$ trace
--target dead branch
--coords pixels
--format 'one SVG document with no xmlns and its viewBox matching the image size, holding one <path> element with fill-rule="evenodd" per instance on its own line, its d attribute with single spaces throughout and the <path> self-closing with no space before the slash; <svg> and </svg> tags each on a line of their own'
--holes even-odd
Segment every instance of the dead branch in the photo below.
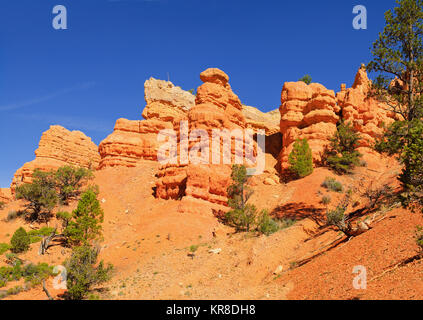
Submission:
<svg viewBox="0 0 423 320">
<path fill-rule="evenodd" d="M 49 300 L 54 300 L 52 296 L 50 294 L 47 288 L 46 289 L 45 280 L 42 281 L 42 286 L 43 290 L 46 294 Z"/>
</svg>

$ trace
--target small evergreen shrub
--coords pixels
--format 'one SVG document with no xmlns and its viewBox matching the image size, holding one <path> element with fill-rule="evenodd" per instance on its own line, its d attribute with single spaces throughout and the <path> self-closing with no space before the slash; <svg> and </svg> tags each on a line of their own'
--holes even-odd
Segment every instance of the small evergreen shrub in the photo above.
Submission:
<svg viewBox="0 0 423 320">
<path fill-rule="evenodd" d="M 248 232 L 255 231 L 266 234 L 270 234 L 276 231 L 277 223 L 271 219 L 267 211 L 263 210 L 259 213 L 257 207 L 247 203 L 252 194 L 252 192 L 246 184 L 248 180 L 246 167 L 242 165 L 233 165 L 231 177 L 233 182 L 229 187 L 227 192 L 228 194 L 228 205 L 230 206 L 231 210 L 224 215 L 224 221 L 238 231 Z"/>
<path fill-rule="evenodd" d="M 21 253 L 27 251 L 31 242 L 30 237 L 25 230 L 21 227 L 17 229 L 12 237 L 11 242 L 11 251 L 14 253 Z"/>
<path fill-rule="evenodd" d="M 289 170 L 298 178 L 303 178 L 309 175 L 313 172 L 313 165 L 312 152 L 309 146 L 307 139 L 302 139 L 304 140 L 297 139 L 294 144 L 293 149 L 289 155 L 289 159 L 288 160 L 290 165 Z"/>
<path fill-rule="evenodd" d="M 55 183 L 53 173 L 49 172 L 43 172 L 36 169 L 33 174 L 33 179 L 32 183 L 28 183 L 21 185 L 16 188 L 16 199 L 22 199 L 27 202 L 26 209 L 32 211 L 31 219 L 35 220 L 39 219 L 41 213 L 49 214 L 54 207 L 57 203 L 57 196 L 55 187 Z"/>
<path fill-rule="evenodd" d="M 30 238 L 31 243 L 35 243 L 41 241 L 43 237 L 48 236 L 54 231 L 54 228 L 50 227 L 42 227 L 41 229 L 37 230 L 32 230 L 28 232 L 28 234 Z"/>
<path fill-rule="evenodd" d="M 79 195 L 82 185 L 93 177 L 92 171 L 84 168 L 79 168 L 71 166 L 63 166 L 58 169 L 54 174 L 55 183 L 57 189 L 60 202 L 65 204 L 68 203 L 69 199 L 73 198 Z"/>
<path fill-rule="evenodd" d="M 23 278 L 25 282 L 30 284 L 34 286 L 39 284 L 53 274 L 53 267 L 45 263 L 34 264 L 30 264 L 23 266 L 22 261 L 18 259 L 13 259 L 13 266 L 4 266 L 0 267 L 0 288 L 6 286 L 8 282 L 17 281 L 21 280 Z"/>
<path fill-rule="evenodd" d="M 336 179 L 331 177 L 327 177 L 324 181 L 321 186 L 331 191 L 341 193 L 343 190 L 344 189 L 341 183 L 336 180 Z"/>
<path fill-rule="evenodd" d="M 331 197 L 327 195 L 325 196 L 323 196 L 321 202 L 322 204 L 327 205 L 331 203 Z"/>
<path fill-rule="evenodd" d="M 312 83 L 312 78 L 311 76 L 307 74 L 308 75 L 306 75 L 299 79 L 299 81 L 301 81 L 307 84 L 308 85 Z"/>
<path fill-rule="evenodd" d="M 87 297 L 92 287 L 105 282 L 109 280 L 113 268 L 112 264 L 105 267 L 102 260 L 96 268 L 98 254 L 98 250 L 89 246 L 85 245 L 80 247 L 75 247 L 69 260 L 64 263 L 67 270 L 67 285 L 68 289 L 66 298 L 70 300 L 81 300 Z"/>
<path fill-rule="evenodd" d="M 191 245 L 190 248 L 190 252 L 194 253 L 195 252 L 198 250 L 199 246 L 197 245 Z"/>
<path fill-rule="evenodd" d="M 6 204 L 5 202 L 1 201 L 0 202 L 0 210 L 3 210 L 5 208 Z"/>
<path fill-rule="evenodd" d="M 286 218 L 279 221 L 279 227 L 281 230 L 284 229 L 288 228 L 292 226 L 297 222 L 295 221 L 297 220 L 293 219 Z"/>
<path fill-rule="evenodd" d="M 268 236 L 278 231 L 280 227 L 278 223 L 270 217 L 270 216 L 267 210 L 264 210 L 259 218 L 257 228 L 259 232 L 267 236 Z"/>
<path fill-rule="evenodd" d="M 345 210 L 343 207 L 339 206 L 334 210 L 331 210 L 327 211 L 327 224 L 330 225 L 336 226 L 340 231 L 345 230 L 346 226 L 345 219 Z"/>
<path fill-rule="evenodd" d="M 2 255 L 10 249 L 10 245 L 6 243 L 0 243 L 0 255 Z"/>
<path fill-rule="evenodd" d="M 73 212 L 71 220 L 67 220 L 67 226 L 64 231 L 63 234 L 67 237 L 68 241 L 74 244 L 87 244 L 93 240 L 101 240 L 102 236 L 102 228 L 101 224 L 104 219 L 104 213 L 97 198 L 97 194 L 91 189 L 83 193 L 76 209 Z M 63 219 L 68 219 L 69 215 L 65 213 L 61 213 L 59 216 Z"/>
<path fill-rule="evenodd" d="M 416 229 L 416 241 L 417 245 L 421 248 L 419 249 L 423 249 L 423 227 L 421 226 L 417 226 Z"/>
<path fill-rule="evenodd" d="M 352 169 L 360 164 L 360 157 L 362 156 L 357 150 L 360 137 L 358 133 L 354 131 L 351 125 L 342 123 L 338 126 L 336 134 L 331 139 L 330 145 L 325 151 L 323 157 L 323 162 L 325 162 L 327 166 L 339 174 L 344 174 L 351 173 Z"/>
</svg>

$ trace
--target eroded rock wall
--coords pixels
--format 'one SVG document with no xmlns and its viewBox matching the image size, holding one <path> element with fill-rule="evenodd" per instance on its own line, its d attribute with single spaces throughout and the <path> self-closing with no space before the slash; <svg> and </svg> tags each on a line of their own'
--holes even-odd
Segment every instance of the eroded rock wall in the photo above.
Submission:
<svg viewBox="0 0 423 320">
<path fill-rule="evenodd" d="M 94 142 L 82 132 L 78 131 L 70 131 L 60 126 L 54 125 L 48 130 L 44 132 L 40 140 L 38 149 L 35 152 L 36 158 L 32 161 L 24 164 L 24 166 L 17 170 L 14 176 L 11 186 L 12 193 L 14 193 L 16 186 L 22 183 L 27 183 L 31 182 L 33 173 L 36 168 L 44 171 L 53 170 L 65 165 L 71 165 L 95 170 L 98 166 L 100 159 L 98 152 L 98 148 Z"/>
</svg>

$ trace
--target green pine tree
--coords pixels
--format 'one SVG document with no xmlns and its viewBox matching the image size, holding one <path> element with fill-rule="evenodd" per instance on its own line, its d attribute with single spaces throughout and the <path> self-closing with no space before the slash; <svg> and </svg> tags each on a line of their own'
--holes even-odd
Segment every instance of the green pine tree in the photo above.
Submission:
<svg viewBox="0 0 423 320">
<path fill-rule="evenodd" d="M 377 150 L 387 152 L 391 154 L 397 154 L 404 167 L 403 171 L 399 178 L 404 190 L 403 205 L 408 205 L 415 200 L 423 202 L 423 167 L 420 159 L 422 158 L 421 147 L 423 137 L 422 133 L 423 101 L 423 0 L 397 0 L 398 7 L 385 13 L 386 26 L 373 45 L 372 53 L 374 58 L 367 67 L 370 72 L 376 72 L 378 76 L 372 86 L 371 95 L 388 105 L 391 110 L 402 118 L 388 128 L 386 135 L 376 144 Z"/>
<path fill-rule="evenodd" d="M 289 170 L 298 178 L 303 178 L 309 175 L 313 172 L 313 164 L 312 151 L 308 143 L 308 139 L 297 139 L 294 144 L 293 149 L 289 155 L 289 159 L 288 160 L 290 165 Z"/>
</svg>

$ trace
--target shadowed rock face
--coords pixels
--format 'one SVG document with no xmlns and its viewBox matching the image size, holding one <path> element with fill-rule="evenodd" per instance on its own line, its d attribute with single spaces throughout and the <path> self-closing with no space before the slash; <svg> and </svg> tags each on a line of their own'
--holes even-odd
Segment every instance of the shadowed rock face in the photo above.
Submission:
<svg viewBox="0 0 423 320">
<path fill-rule="evenodd" d="M 194 105 L 195 98 L 191 93 L 187 92 L 167 81 L 157 80 L 151 78 L 145 82 L 145 99 L 147 104 L 142 115 L 147 120 L 133 120 L 121 119 L 117 120 L 113 133 L 100 143 L 99 150 L 101 158 L 99 169 L 116 166 L 134 167 L 138 164 L 140 160 L 157 160 L 157 153 L 159 146 L 157 139 L 158 132 L 165 129 L 173 129 L 181 120 L 186 119 L 188 110 Z"/>
<path fill-rule="evenodd" d="M 96 169 L 98 166 L 100 158 L 97 146 L 86 135 L 79 131 L 70 131 L 60 126 L 55 125 L 50 127 L 50 129 L 44 132 L 39 143 L 39 148 L 35 151 L 36 159 L 30 162 L 25 163 L 23 167 L 17 170 L 12 181 L 11 190 L 13 194 L 18 184 L 31 182 L 32 175 L 35 169 L 39 169 L 44 171 L 57 169 L 62 166 L 66 165 L 70 165 L 87 168 Z"/>
</svg>

